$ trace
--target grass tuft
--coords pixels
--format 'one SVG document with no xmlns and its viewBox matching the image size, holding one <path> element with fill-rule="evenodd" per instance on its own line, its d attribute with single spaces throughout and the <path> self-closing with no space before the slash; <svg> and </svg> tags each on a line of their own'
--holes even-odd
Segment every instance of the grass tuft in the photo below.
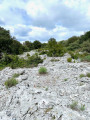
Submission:
<svg viewBox="0 0 90 120">
<path fill-rule="evenodd" d="M 87 73 L 86 76 L 89 77 L 90 77 L 90 73 Z"/>
<path fill-rule="evenodd" d="M 81 104 L 80 110 L 83 111 L 85 110 L 85 105 Z"/>
<path fill-rule="evenodd" d="M 77 101 L 73 101 L 71 105 L 70 106 L 71 109 L 76 109 L 78 104 L 78 102 Z"/>
<path fill-rule="evenodd" d="M 40 67 L 39 72 L 39 74 L 46 74 L 47 73 L 47 69 L 44 67 Z"/>
<path fill-rule="evenodd" d="M 80 78 L 81 78 L 86 76 L 84 74 L 80 74 Z"/>
<path fill-rule="evenodd" d="M 20 74 L 16 73 L 13 75 L 13 78 L 19 77 Z"/>
<path fill-rule="evenodd" d="M 17 83 L 18 85 L 18 81 L 14 78 L 10 78 L 12 79 L 8 79 L 6 82 L 5 80 L 5 84 L 6 88 L 9 88 L 16 85 Z"/>
</svg>

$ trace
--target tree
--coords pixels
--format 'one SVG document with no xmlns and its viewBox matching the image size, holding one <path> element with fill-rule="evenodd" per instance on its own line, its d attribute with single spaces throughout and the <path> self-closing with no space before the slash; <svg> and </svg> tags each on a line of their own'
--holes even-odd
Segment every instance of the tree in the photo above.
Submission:
<svg viewBox="0 0 90 120">
<path fill-rule="evenodd" d="M 83 42 L 88 40 L 89 38 L 90 40 L 90 31 L 87 32 L 83 35 L 80 36 L 79 42 L 80 44 L 83 43 Z"/>
<path fill-rule="evenodd" d="M 32 43 L 29 41 L 25 41 L 23 45 L 27 47 L 29 50 L 33 50 L 33 43 Z"/>
<path fill-rule="evenodd" d="M 52 38 L 50 38 L 48 42 L 48 47 L 49 51 L 48 52 L 48 56 L 54 56 L 52 57 L 57 56 L 55 57 L 62 56 L 64 53 L 64 49 L 62 45 L 63 44 L 57 43 L 56 39 Z"/>
<path fill-rule="evenodd" d="M 9 30 L 5 30 L 4 28 L 0 27 L 0 51 L 3 52 L 11 53 L 11 45 L 13 40 L 11 36 L 10 37 L 10 33 Z"/>
<path fill-rule="evenodd" d="M 79 39 L 79 37 L 75 36 L 72 37 L 67 40 L 67 46 L 71 44 L 72 43 L 73 43 Z"/>
<path fill-rule="evenodd" d="M 81 46 L 83 51 L 85 51 L 89 53 L 90 53 L 90 39 L 86 40 L 88 41 L 83 42 L 83 44 Z"/>
<path fill-rule="evenodd" d="M 79 40 L 76 41 L 72 43 L 68 46 L 68 50 L 74 51 L 75 50 L 80 48 Z"/>
<path fill-rule="evenodd" d="M 21 43 L 14 38 L 16 37 L 13 38 L 12 47 L 12 53 L 14 54 L 18 54 L 16 55 L 21 54 L 23 53 L 23 47 Z"/>
<path fill-rule="evenodd" d="M 36 39 L 33 43 L 34 49 L 35 49 L 41 48 L 41 44 L 42 46 L 41 42 L 40 42 L 37 40 Z"/>
</svg>

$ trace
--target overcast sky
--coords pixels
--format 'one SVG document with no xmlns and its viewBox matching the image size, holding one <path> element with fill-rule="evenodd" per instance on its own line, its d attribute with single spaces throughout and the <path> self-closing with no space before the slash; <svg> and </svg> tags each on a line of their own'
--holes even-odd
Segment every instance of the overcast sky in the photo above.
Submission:
<svg viewBox="0 0 90 120">
<path fill-rule="evenodd" d="M 11 34 L 17 38 L 20 42 L 22 42 L 26 40 L 32 41 L 37 40 L 41 40 L 39 41 L 44 42 L 48 41 L 48 39 L 52 37 L 56 38 L 57 41 L 64 40 L 74 35 L 76 35 L 78 36 L 89 30 L 90 30 L 90 0 L 0 0 L 0 26 L 10 30 Z"/>
</svg>

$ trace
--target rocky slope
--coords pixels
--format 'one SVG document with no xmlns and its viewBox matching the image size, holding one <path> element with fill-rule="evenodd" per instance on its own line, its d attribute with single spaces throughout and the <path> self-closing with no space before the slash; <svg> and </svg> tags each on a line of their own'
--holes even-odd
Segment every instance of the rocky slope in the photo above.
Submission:
<svg viewBox="0 0 90 120">
<path fill-rule="evenodd" d="M 85 74 L 90 71 L 90 63 L 77 62 L 75 63 L 68 63 L 67 60 L 68 54 L 64 55 L 66 56 L 56 58 L 54 58 L 59 60 L 57 61 L 51 62 L 51 58 L 44 55 L 40 56 L 43 58 L 46 58 L 43 63 L 38 65 L 38 67 L 32 68 L 14 69 L 8 68 L 3 69 L 5 70 L 0 71 L 0 120 L 90 120 L 90 78 L 86 77 L 80 78 L 79 75 L 83 73 Z M 18 73 L 21 75 L 17 78 L 19 82 L 20 83 L 15 86 L 8 89 L 7 90 L 4 84 L 4 83 L 7 79 L 12 77 L 14 73 Z M 49 72 L 45 75 L 39 75 L 38 70 L 41 66 L 45 66 Z M 70 105 L 77 100 L 78 104 L 75 109 L 71 109 Z M 85 105 L 85 110 L 82 111 L 80 107 L 84 105 Z M 30 53 L 33 54 L 33 53 L 34 52 Z"/>
</svg>

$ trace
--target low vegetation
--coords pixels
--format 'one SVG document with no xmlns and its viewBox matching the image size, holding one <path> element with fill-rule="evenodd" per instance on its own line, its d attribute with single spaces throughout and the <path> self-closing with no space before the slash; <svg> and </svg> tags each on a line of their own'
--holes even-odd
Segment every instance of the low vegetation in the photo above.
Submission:
<svg viewBox="0 0 90 120">
<path fill-rule="evenodd" d="M 5 80 L 5 84 L 6 88 L 9 88 L 16 85 L 17 83 L 18 85 L 18 81 L 16 80 L 17 76 L 18 78 L 20 74 L 16 73 L 11 77 L 13 78 L 11 78 L 6 81 Z"/>
<path fill-rule="evenodd" d="M 90 55 L 87 55 L 83 57 L 82 56 L 81 61 L 83 61 L 90 62 Z"/>
<path fill-rule="evenodd" d="M 84 111 L 85 109 L 85 105 L 81 104 L 81 106 L 79 106 L 77 101 L 73 101 L 71 105 L 70 106 L 71 109 L 75 110 L 79 110 Z"/>
<path fill-rule="evenodd" d="M 36 54 L 35 54 L 32 56 L 28 56 L 28 59 L 20 58 L 16 55 L 9 55 L 5 54 L 1 60 L 0 58 L 0 68 L 2 69 L 7 66 L 11 67 L 13 69 L 21 67 L 20 68 L 26 67 L 27 68 L 32 67 L 36 67 L 38 64 L 43 62 L 43 60 Z"/>
<path fill-rule="evenodd" d="M 90 73 L 87 73 L 86 76 L 89 77 L 90 77 Z"/>
<path fill-rule="evenodd" d="M 77 101 L 73 101 L 71 105 L 70 106 L 71 109 L 77 109 L 78 103 Z"/>
<path fill-rule="evenodd" d="M 51 58 L 51 62 L 56 62 L 60 60 L 58 59 L 54 59 L 56 58 L 52 59 Z"/>
<path fill-rule="evenodd" d="M 46 90 L 44 91 L 48 91 L 48 87 L 44 89 Z"/>
<path fill-rule="evenodd" d="M 72 58 L 67 58 L 67 62 L 72 62 Z"/>
<path fill-rule="evenodd" d="M 81 104 L 80 110 L 83 111 L 85 110 L 85 105 Z"/>
<path fill-rule="evenodd" d="M 5 84 L 6 88 L 9 88 L 16 85 L 17 83 L 18 85 L 18 82 L 15 78 L 11 77 L 13 78 L 7 80 L 6 82 L 5 80 Z"/>
<path fill-rule="evenodd" d="M 15 68 L 22 67 L 20 68 L 27 67 L 33 67 L 38 65 L 38 64 L 43 62 L 39 56 L 38 55 L 30 56 L 27 52 L 27 55 L 28 59 L 26 60 L 22 58 L 20 58 L 16 55 L 22 54 L 24 52 L 36 49 L 39 53 L 40 55 L 45 54 L 50 57 L 60 57 L 64 55 L 67 51 L 71 56 L 72 57 L 67 59 L 68 62 L 72 62 L 72 59 L 78 59 L 78 57 L 82 61 L 90 62 L 90 31 L 87 31 L 84 35 L 78 36 L 73 36 L 66 40 L 60 41 L 57 42 L 55 38 L 50 38 L 48 41 L 48 43 L 42 43 L 36 39 L 33 43 L 29 41 L 25 41 L 22 45 L 18 40 L 17 42 L 16 38 L 11 36 L 9 31 L 7 30 L 2 27 L 0 27 L 0 70 L 4 69 L 3 68 L 8 66 L 14 69 Z M 51 60 L 52 62 L 57 60 Z M 79 53 L 82 52 L 83 54 Z"/>
<path fill-rule="evenodd" d="M 21 75 L 19 73 L 15 73 L 13 76 L 13 78 L 19 77 Z"/>
<path fill-rule="evenodd" d="M 80 78 L 85 77 L 90 77 L 90 73 L 85 74 L 87 75 L 83 74 L 80 74 Z"/>
<path fill-rule="evenodd" d="M 67 81 L 68 79 L 69 78 L 65 78 L 64 81 Z"/>
<path fill-rule="evenodd" d="M 80 74 L 80 78 L 81 78 L 86 76 L 84 74 Z"/>
<path fill-rule="evenodd" d="M 46 74 L 47 73 L 47 69 L 44 67 L 40 67 L 39 72 L 39 74 Z"/>
</svg>

